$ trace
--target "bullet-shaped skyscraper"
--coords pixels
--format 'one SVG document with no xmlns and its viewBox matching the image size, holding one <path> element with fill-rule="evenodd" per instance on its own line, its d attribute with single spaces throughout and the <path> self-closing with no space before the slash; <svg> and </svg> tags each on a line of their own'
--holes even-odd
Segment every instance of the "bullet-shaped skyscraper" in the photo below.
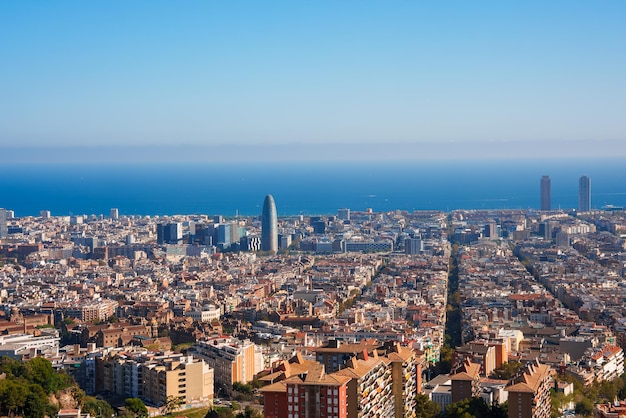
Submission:
<svg viewBox="0 0 626 418">
<path fill-rule="evenodd" d="M 582 176 L 579 181 L 579 197 L 578 212 L 587 212 L 591 210 L 591 179 L 587 176 Z"/>
<path fill-rule="evenodd" d="M 551 181 L 549 176 L 545 175 L 541 178 L 540 189 L 540 209 L 543 211 L 547 211 L 551 210 Z"/>
<path fill-rule="evenodd" d="M 277 212 L 274 199 L 272 195 L 267 195 L 264 201 L 262 215 L 261 247 L 263 251 L 268 251 L 277 252 L 278 250 Z"/>
</svg>

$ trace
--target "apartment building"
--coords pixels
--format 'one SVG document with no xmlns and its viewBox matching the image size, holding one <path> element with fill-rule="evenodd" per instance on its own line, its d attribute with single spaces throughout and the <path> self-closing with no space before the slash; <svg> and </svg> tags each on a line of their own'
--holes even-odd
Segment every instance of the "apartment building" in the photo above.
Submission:
<svg viewBox="0 0 626 418">
<path fill-rule="evenodd" d="M 347 367 L 335 372 L 336 375 L 350 377 L 347 388 L 348 406 L 348 418 L 381 417 L 390 417 L 395 415 L 395 406 L 392 388 L 392 372 L 389 359 L 378 357 L 376 350 L 372 358 L 364 351 L 361 358 L 353 357 L 347 362 Z"/>
<path fill-rule="evenodd" d="M 257 353 L 255 349 L 255 344 L 247 340 L 242 340 L 232 337 L 219 337 L 197 342 L 190 348 L 189 353 L 195 357 L 205 361 L 214 371 L 214 380 L 216 385 L 219 385 L 226 390 L 230 390 L 234 382 L 246 383 L 252 381 L 256 373 L 260 371 L 263 363 L 261 353 Z"/>
<path fill-rule="evenodd" d="M 323 365 L 317 364 L 312 366 L 306 374 L 298 375 L 285 380 L 287 395 L 287 418 L 316 418 L 320 417 L 335 418 L 349 418 L 347 401 L 348 383 L 352 379 L 347 376 L 342 376 L 337 373 L 326 374 Z"/>
<path fill-rule="evenodd" d="M 177 397 L 185 400 L 185 404 L 208 404 L 213 398 L 214 388 L 213 384 L 214 378 L 213 371 L 205 362 L 195 359 L 191 356 L 186 356 L 179 359 L 165 359 L 161 361 L 144 363 L 139 366 L 139 377 L 143 383 L 140 387 L 139 397 L 148 403 L 158 406 L 163 406 L 169 397 Z"/>
<path fill-rule="evenodd" d="M 547 365 L 539 363 L 536 359 L 525 366 L 518 376 L 514 378 L 512 384 L 505 389 L 509 393 L 508 398 L 509 403 L 508 410 L 508 414 L 509 418 L 546 418 L 550 417 L 550 389 L 552 386 L 552 369 Z"/>
</svg>

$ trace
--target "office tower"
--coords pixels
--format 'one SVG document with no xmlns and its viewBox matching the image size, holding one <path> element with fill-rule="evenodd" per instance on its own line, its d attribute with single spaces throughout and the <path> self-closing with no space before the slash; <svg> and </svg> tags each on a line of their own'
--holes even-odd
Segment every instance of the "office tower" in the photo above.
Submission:
<svg viewBox="0 0 626 418">
<path fill-rule="evenodd" d="M 232 243 L 231 239 L 232 237 L 232 225 L 229 223 L 222 223 L 217 226 L 217 244 L 223 249 L 229 248 Z"/>
<path fill-rule="evenodd" d="M 337 218 L 340 220 L 350 220 L 350 209 L 348 208 L 341 208 L 343 209 L 338 209 Z"/>
<path fill-rule="evenodd" d="M 44 210 L 40 211 L 40 217 L 44 219 L 49 219 L 51 216 L 51 212 L 48 210 Z"/>
<path fill-rule="evenodd" d="M 579 193 L 578 208 L 579 212 L 586 212 L 590 211 L 591 207 L 591 179 L 587 176 L 582 176 L 579 181 Z"/>
<path fill-rule="evenodd" d="M 262 250 L 276 252 L 278 249 L 277 211 L 274 199 L 272 195 L 267 195 L 264 201 L 262 215 Z"/>
<path fill-rule="evenodd" d="M 551 210 L 551 181 L 549 176 L 546 175 L 541 178 L 540 195 L 540 209 L 543 211 L 547 211 Z"/>
<path fill-rule="evenodd" d="M 410 255 L 415 255 L 423 252 L 424 251 L 424 247 L 422 239 L 419 237 L 415 238 L 407 238 L 405 241 L 405 254 Z"/>
<path fill-rule="evenodd" d="M 178 223 L 170 223 L 166 224 L 157 224 L 157 244 L 178 244 L 182 239 L 182 224 Z"/>
<path fill-rule="evenodd" d="M 111 208 L 110 211 L 110 218 L 114 220 L 117 220 L 119 217 L 119 212 L 118 208 Z"/>
<path fill-rule="evenodd" d="M 2 208 L 0 208 L 0 238 L 4 238 L 8 235 L 8 231 L 7 220 L 9 217 L 7 211 L 8 213 L 8 211 Z"/>
</svg>

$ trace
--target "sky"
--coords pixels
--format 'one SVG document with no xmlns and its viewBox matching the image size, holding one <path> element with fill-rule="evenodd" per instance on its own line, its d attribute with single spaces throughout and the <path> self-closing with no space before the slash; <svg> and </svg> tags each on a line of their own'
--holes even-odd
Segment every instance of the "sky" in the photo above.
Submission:
<svg viewBox="0 0 626 418">
<path fill-rule="evenodd" d="M 402 156 L 404 149 L 427 149 L 426 156 L 449 152 L 461 156 L 536 154 L 546 156 L 575 155 L 626 156 L 626 1 L 589 1 L 165 1 L 58 1 L 0 1 L 0 146 L 5 157 L 81 149 L 160 149 L 189 156 L 217 148 L 226 155 L 246 149 L 251 159 L 264 151 L 288 159 L 317 155 L 321 158 L 350 158 L 352 148 L 368 158 Z"/>
</svg>

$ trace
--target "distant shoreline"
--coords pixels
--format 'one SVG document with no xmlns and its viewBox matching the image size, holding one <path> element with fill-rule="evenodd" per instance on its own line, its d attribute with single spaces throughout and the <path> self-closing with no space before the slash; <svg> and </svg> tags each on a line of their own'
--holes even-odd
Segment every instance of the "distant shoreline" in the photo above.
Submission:
<svg viewBox="0 0 626 418">
<path fill-rule="evenodd" d="M 0 165 L 0 206 L 15 211 L 16 216 L 37 216 L 41 210 L 50 210 L 53 216 L 73 214 L 108 214 L 111 207 L 118 207 L 121 215 L 220 214 L 224 216 L 260 216 L 263 198 L 267 193 L 275 197 L 278 216 L 322 214 L 334 214 L 340 207 L 362 212 L 370 207 L 377 212 L 397 210 L 439 210 L 447 212 L 457 209 L 535 209 L 539 207 L 539 181 L 542 175 L 550 175 L 552 179 L 552 209 L 576 208 L 578 201 L 578 180 L 582 174 L 591 177 L 592 209 L 607 205 L 626 206 L 626 168 L 621 159 L 583 160 L 458 161 L 452 162 L 431 161 L 418 164 L 391 162 L 340 162 L 238 163 L 224 162 L 211 164 L 195 163 L 154 163 L 6 164 Z"/>
</svg>

